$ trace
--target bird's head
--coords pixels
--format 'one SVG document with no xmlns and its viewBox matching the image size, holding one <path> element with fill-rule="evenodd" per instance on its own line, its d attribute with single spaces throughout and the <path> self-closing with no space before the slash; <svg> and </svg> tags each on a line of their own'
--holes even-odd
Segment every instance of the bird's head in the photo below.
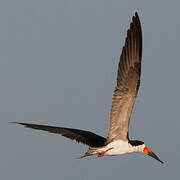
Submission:
<svg viewBox="0 0 180 180">
<path fill-rule="evenodd" d="M 133 146 L 135 151 L 137 152 L 141 152 L 146 155 L 148 155 L 152 157 L 162 163 L 164 163 L 155 155 L 156 154 L 152 152 L 150 148 L 147 147 L 144 143 L 144 142 L 137 140 L 129 140 L 130 144 Z"/>
<path fill-rule="evenodd" d="M 148 155 L 162 163 L 164 162 L 160 160 L 155 153 L 152 152 L 150 148 L 148 148 L 144 143 L 144 147 L 143 147 L 141 152 L 144 154 Z"/>
</svg>

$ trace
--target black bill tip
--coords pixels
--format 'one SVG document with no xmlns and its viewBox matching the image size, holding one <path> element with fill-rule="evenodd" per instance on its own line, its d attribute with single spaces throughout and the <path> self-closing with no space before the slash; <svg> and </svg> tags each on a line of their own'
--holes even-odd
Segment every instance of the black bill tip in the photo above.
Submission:
<svg viewBox="0 0 180 180">
<path fill-rule="evenodd" d="M 148 155 L 155 159 L 163 164 L 164 162 L 159 159 L 156 155 L 156 154 L 151 151 L 151 152 L 148 153 Z"/>
</svg>

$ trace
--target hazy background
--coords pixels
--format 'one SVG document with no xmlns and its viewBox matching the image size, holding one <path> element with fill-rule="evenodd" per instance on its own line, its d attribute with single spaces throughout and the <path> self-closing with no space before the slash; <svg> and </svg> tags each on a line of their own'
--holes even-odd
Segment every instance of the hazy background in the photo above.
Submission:
<svg viewBox="0 0 180 180">
<path fill-rule="evenodd" d="M 1 0 L 0 11 L 0 179 L 5 180 L 62 180 L 72 179 L 76 180 L 143 179 L 150 180 L 155 179 L 162 180 L 171 178 L 176 179 L 180 178 L 179 166 L 180 156 L 179 151 L 180 147 L 179 136 L 180 121 L 179 116 L 180 108 L 180 38 L 179 34 L 180 30 L 180 0 L 153 0 L 149 1 L 139 0 L 53 0 Z M 130 154 L 113 157 L 98 158 L 94 157 L 82 160 L 75 159 L 86 152 L 88 148 L 57 135 L 25 128 L 21 126 L 6 123 L 10 121 L 16 121 L 78 128 L 92 131 L 101 135 L 106 136 L 108 128 L 112 94 L 116 81 L 117 66 L 120 54 L 131 19 L 135 12 L 138 11 L 142 25 L 143 35 L 143 54 L 141 86 L 131 120 L 130 131 L 131 137 L 145 141 L 152 149 L 166 163 L 162 165 L 157 161 L 138 153 Z"/>
</svg>

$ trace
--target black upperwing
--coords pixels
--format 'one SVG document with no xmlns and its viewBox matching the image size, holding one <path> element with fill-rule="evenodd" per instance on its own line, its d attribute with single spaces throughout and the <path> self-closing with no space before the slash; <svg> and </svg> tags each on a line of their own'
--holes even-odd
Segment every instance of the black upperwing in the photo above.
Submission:
<svg viewBox="0 0 180 180">
<path fill-rule="evenodd" d="M 58 127 L 43 125 L 33 124 L 17 122 L 9 122 L 12 123 L 23 125 L 26 127 L 38 130 L 48 131 L 48 132 L 62 135 L 63 136 L 72 140 L 76 140 L 78 143 L 82 143 L 91 147 L 99 147 L 104 146 L 106 139 L 104 137 L 97 135 L 94 133 L 88 131 L 76 129 L 62 127 Z"/>
</svg>

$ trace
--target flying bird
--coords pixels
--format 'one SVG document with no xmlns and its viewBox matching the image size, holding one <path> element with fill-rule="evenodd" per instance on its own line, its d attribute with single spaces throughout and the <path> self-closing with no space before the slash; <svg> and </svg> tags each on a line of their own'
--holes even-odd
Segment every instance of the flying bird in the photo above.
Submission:
<svg viewBox="0 0 180 180">
<path fill-rule="evenodd" d="M 118 67 L 117 78 L 117 84 L 114 91 L 112 100 L 112 104 L 110 114 L 110 125 L 108 133 L 107 138 L 100 136 L 89 131 L 82 130 L 62 127 L 57 127 L 25 123 L 17 122 L 11 122 L 23 125 L 29 128 L 46 131 L 53 133 L 59 134 L 63 136 L 72 140 L 76 140 L 77 142 L 82 143 L 90 147 L 82 158 L 94 155 L 98 155 L 98 157 L 125 154 L 125 153 L 140 152 L 150 156 L 163 163 L 151 150 L 151 149 L 144 144 L 144 142 L 137 140 L 130 140 L 128 132 L 131 114 L 133 108 L 140 84 L 141 69 L 142 53 L 142 33 L 140 20 L 137 11 L 132 18 L 132 22 L 130 23 L 130 27 L 127 32 L 127 36 L 125 40 L 125 44 L 123 47 Z"/>
</svg>

